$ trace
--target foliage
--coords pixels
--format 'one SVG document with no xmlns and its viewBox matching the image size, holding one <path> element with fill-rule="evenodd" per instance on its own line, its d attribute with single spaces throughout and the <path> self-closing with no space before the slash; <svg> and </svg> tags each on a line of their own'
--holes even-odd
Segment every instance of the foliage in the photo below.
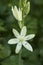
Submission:
<svg viewBox="0 0 43 65">
<path fill-rule="evenodd" d="M 34 49 L 35 50 L 31 53 L 32 52 L 25 50 L 27 49 L 22 48 L 22 52 L 21 65 L 43 65 L 43 0 L 30 0 L 31 5 L 30 9 L 31 9 L 29 14 L 28 15 L 25 19 L 25 25 L 27 26 L 27 30 L 29 32 L 26 34 L 35 33 L 36 34 L 35 38 L 32 40 L 28 42 L 31 42 L 31 44 Z M 19 54 L 16 55 L 15 52 L 15 45 L 8 45 L 8 41 L 9 39 L 14 37 L 12 31 L 13 28 L 17 29 L 19 32 L 20 29 L 18 25 L 18 23 L 16 19 L 14 17 L 11 10 L 11 6 L 14 5 L 12 6 L 17 5 L 19 8 L 19 0 L 0 0 L 0 65 L 20 65 L 18 63 L 19 61 L 18 60 Z"/>
</svg>

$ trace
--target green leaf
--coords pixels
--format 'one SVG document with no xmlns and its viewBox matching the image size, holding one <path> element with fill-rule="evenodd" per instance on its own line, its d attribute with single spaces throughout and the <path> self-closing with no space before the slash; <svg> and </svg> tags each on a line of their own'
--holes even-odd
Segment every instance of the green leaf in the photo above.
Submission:
<svg viewBox="0 0 43 65">
<path fill-rule="evenodd" d="M 15 55 L 16 56 L 12 55 L 14 56 L 11 56 L 7 59 L 2 62 L 2 65 L 19 65 L 19 57 Z M 22 62 L 21 65 L 23 65 Z"/>
<path fill-rule="evenodd" d="M 6 31 L 6 29 L 5 28 L 0 26 L 0 32 Z"/>
<path fill-rule="evenodd" d="M 25 22 L 26 20 L 25 24 L 27 27 L 28 34 L 32 34 L 32 33 L 36 34 L 37 32 L 37 19 L 33 18 L 30 16 L 26 17 L 26 18 Z"/>
<path fill-rule="evenodd" d="M 0 44 L 0 57 L 1 59 L 5 58 L 9 56 L 11 52 L 9 46 L 8 45 L 4 45 Z"/>
<path fill-rule="evenodd" d="M 43 5 L 43 0 L 32 0 L 35 4 L 39 5 Z"/>
</svg>

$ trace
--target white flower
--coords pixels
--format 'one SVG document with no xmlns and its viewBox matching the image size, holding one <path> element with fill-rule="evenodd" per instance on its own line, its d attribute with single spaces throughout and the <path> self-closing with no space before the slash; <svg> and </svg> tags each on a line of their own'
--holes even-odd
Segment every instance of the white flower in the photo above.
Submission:
<svg viewBox="0 0 43 65">
<path fill-rule="evenodd" d="M 25 25 L 22 29 L 20 35 L 17 30 L 13 29 L 13 32 L 14 34 L 17 38 L 10 39 L 8 42 L 8 44 L 17 44 L 15 51 L 16 53 L 20 53 L 19 52 L 21 49 L 23 45 L 27 50 L 33 51 L 33 48 L 32 47 L 27 41 L 33 38 L 34 38 L 35 34 L 31 34 L 26 36 L 26 32 L 27 32 L 26 26 Z"/>
<path fill-rule="evenodd" d="M 21 12 L 20 7 L 18 10 L 16 6 L 15 5 L 13 9 L 13 5 L 12 7 L 12 12 L 14 16 L 18 21 L 22 21 L 22 10 Z"/>
</svg>

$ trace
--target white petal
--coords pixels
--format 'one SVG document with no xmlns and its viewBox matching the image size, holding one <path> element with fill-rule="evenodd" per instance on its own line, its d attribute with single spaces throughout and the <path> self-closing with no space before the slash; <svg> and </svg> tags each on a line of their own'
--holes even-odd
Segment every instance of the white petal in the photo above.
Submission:
<svg viewBox="0 0 43 65">
<path fill-rule="evenodd" d="M 14 11 L 18 13 L 18 11 L 17 6 L 14 6 Z"/>
<path fill-rule="evenodd" d="M 18 10 L 16 6 L 14 6 L 14 9 L 15 17 L 18 21 Z"/>
<path fill-rule="evenodd" d="M 16 18 L 16 14 L 15 7 L 14 9 L 12 5 L 12 12 L 15 18 Z"/>
<path fill-rule="evenodd" d="M 12 12 L 15 18 L 18 20 L 18 10 L 16 6 L 14 6 L 14 9 L 12 6 Z"/>
<path fill-rule="evenodd" d="M 15 5 L 14 8 L 12 6 L 12 11 L 14 16 L 18 21 L 22 21 L 22 12 L 19 7 L 19 11 Z"/>
<path fill-rule="evenodd" d="M 20 49 L 21 51 L 22 43 L 18 43 L 15 50 L 15 53 L 19 53 Z"/>
<path fill-rule="evenodd" d="M 19 7 L 19 9 L 18 16 L 19 14 L 18 18 L 19 16 L 19 21 L 22 21 L 22 11 L 20 9 Z"/>
<path fill-rule="evenodd" d="M 35 37 L 35 34 L 31 34 L 29 35 L 28 35 L 24 38 L 27 40 L 29 40 Z"/>
<path fill-rule="evenodd" d="M 27 50 L 32 51 L 33 51 L 33 49 L 31 45 L 27 42 L 24 42 L 23 45 Z"/>
<path fill-rule="evenodd" d="M 19 36 L 19 32 L 15 29 L 13 29 L 13 32 L 16 37 L 18 37 Z"/>
<path fill-rule="evenodd" d="M 25 36 L 27 31 L 26 26 L 24 26 L 21 31 L 21 35 L 24 36 Z"/>
<path fill-rule="evenodd" d="M 18 39 L 10 39 L 8 42 L 8 44 L 17 44 L 18 43 Z"/>
</svg>

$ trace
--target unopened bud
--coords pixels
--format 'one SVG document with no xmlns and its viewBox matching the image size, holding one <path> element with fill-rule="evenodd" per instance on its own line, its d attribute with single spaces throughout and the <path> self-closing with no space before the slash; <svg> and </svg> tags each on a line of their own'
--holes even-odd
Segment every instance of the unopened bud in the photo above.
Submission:
<svg viewBox="0 0 43 65">
<path fill-rule="evenodd" d="M 30 11 L 30 2 L 27 2 L 26 8 L 27 10 L 26 14 L 28 14 Z"/>
<path fill-rule="evenodd" d="M 27 0 L 23 0 L 23 5 L 25 8 Z"/>
<path fill-rule="evenodd" d="M 24 18 L 30 11 L 30 2 L 27 2 L 27 3 L 24 9 Z"/>
</svg>

